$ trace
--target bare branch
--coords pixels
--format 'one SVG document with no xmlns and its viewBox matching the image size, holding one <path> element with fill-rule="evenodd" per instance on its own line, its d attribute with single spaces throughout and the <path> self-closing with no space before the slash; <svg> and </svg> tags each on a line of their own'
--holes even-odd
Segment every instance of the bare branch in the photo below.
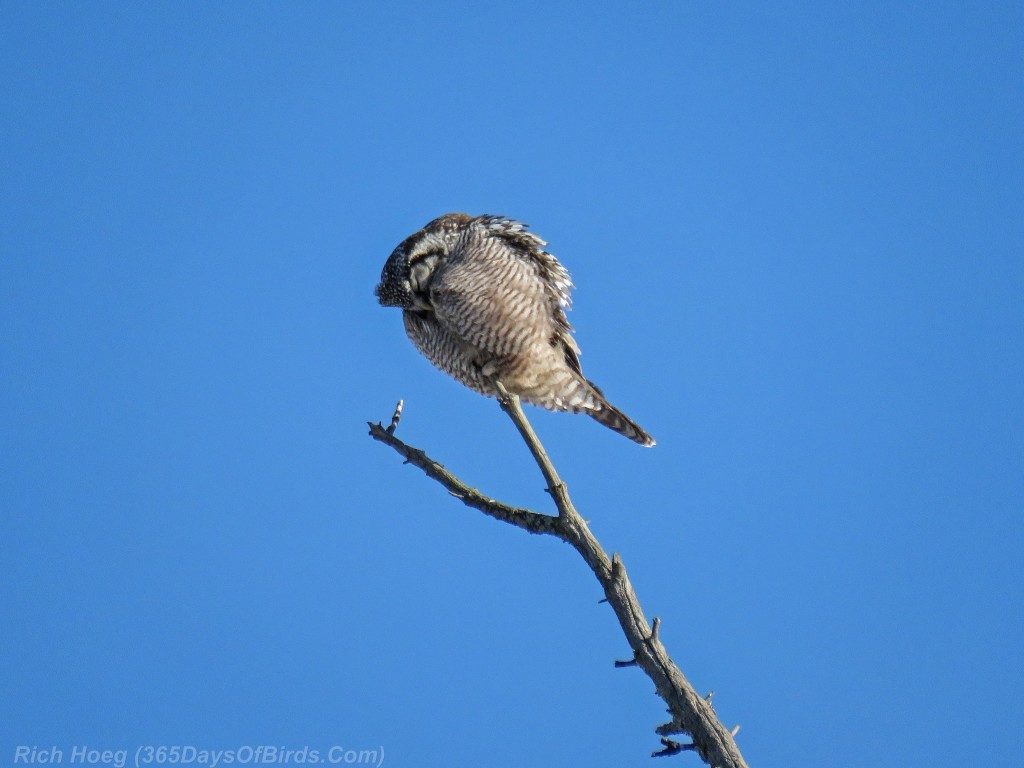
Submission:
<svg viewBox="0 0 1024 768">
<path fill-rule="evenodd" d="M 393 435 L 401 415 L 401 401 L 388 428 L 369 422 L 371 437 L 391 447 L 466 504 L 488 515 L 533 533 L 553 535 L 571 545 L 582 556 L 600 583 L 633 652 L 633 660 L 615 662 L 616 667 L 638 666 L 650 677 L 658 694 L 667 704 L 673 720 L 656 728 L 663 747 L 652 756 L 668 756 L 694 750 L 706 764 L 723 768 L 747 768 L 733 738 L 738 726 L 730 732 L 718 720 L 709 700 L 698 695 L 668 654 L 659 638 L 660 618 L 655 618 L 653 628 L 648 624 L 620 557 L 616 554 L 609 558 L 573 505 L 567 490 L 522 410 L 517 397 L 495 382 L 499 390 L 499 405 L 509 416 L 525 441 L 544 477 L 559 514 L 555 517 L 510 506 L 489 498 L 465 484 L 421 450 L 408 445 Z M 693 743 L 682 744 L 666 737 L 675 734 L 687 734 Z"/>
<path fill-rule="evenodd" d="M 555 502 L 561 518 L 574 516 L 579 517 L 570 500 L 565 485 L 561 480 L 521 407 L 518 397 L 507 392 L 500 381 L 493 380 L 499 392 L 498 402 L 503 411 L 511 418 L 530 450 L 548 485 L 547 490 Z"/>
<path fill-rule="evenodd" d="M 485 496 L 475 489 L 465 484 L 423 451 L 406 444 L 379 423 L 368 422 L 371 437 L 390 446 L 405 458 L 405 463 L 414 465 L 446 488 L 450 493 L 468 506 L 475 508 L 496 519 L 509 523 L 532 533 L 557 535 L 556 530 L 558 518 L 538 513 L 522 508 L 512 507 Z"/>
</svg>

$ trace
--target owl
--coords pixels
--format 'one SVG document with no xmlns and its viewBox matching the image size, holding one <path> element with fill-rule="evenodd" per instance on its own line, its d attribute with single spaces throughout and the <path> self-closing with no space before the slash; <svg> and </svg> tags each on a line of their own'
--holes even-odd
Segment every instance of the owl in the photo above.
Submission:
<svg viewBox="0 0 1024 768">
<path fill-rule="evenodd" d="M 570 306 L 570 275 L 557 259 L 543 248 L 548 244 L 519 222 L 499 216 L 450 213 L 436 219 L 401 242 L 388 258 L 375 292 L 381 305 L 401 307 L 406 331 L 416 348 L 438 368 L 484 396 L 496 396 L 495 379 L 524 401 L 550 410 L 583 413 L 645 447 L 656 443 L 650 435 L 607 400 L 599 388 L 582 375 L 578 347 L 565 313 Z"/>
</svg>

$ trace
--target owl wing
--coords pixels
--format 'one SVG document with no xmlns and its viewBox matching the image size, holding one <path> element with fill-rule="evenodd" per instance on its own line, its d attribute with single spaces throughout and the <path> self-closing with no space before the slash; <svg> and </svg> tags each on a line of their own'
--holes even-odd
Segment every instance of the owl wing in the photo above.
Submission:
<svg viewBox="0 0 1024 768">
<path fill-rule="evenodd" d="M 571 284 L 568 273 L 556 259 L 541 247 L 547 244 L 537 236 L 525 231 L 522 224 L 501 217 L 485 216 L 478 219 L 468 228 L 431 283 L 431 299 L 438 321 L 459 338 L 490 358 L 507 359 L 537 343 L 561 348 L 570 367 L 579 373 L 579 351 L 564 311 L 570 305 L 569 291 Z"/>
</svg>

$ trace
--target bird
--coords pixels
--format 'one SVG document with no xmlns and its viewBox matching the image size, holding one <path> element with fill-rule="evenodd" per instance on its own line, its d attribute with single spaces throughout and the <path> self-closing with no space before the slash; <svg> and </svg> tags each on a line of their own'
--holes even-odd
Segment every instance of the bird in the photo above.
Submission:
<svg viewBox="0 0 1024 768">
<path fill-rule="evenodd" d="M 414 346 L 439 369 L 476 392 L 488 396 L 499 396 L 498 384 L 524 401 L 550 410 L 585 414 L 646 448 L 656 444 L 650 434 L 608 401 L 600 389 L 583 375 L 579 359 L 580 351 L 565 313 L 571 306 L 569 271 L 545 248 L 548 244 L 521 222 L 504 216 L 449 213 L 438 217 L 403 240 L 391 253 L 384 266 L 375 293 L 382 307 L 401 307 L 405 329 Z"/>
</svg>

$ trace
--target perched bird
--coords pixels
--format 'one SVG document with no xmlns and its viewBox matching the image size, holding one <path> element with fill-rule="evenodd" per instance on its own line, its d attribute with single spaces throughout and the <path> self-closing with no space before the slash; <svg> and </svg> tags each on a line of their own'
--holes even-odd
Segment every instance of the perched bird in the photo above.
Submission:
<svg viewBox="0 0 1024 768">
<path fill-rule="evenodd" d="M 441 370 L 480 394 L 497 396 L 494 379 L 522 400 L 551 410 L 584 413 L 643 446 L 654 446 L 655 440 L 637 424 L 607 401 L 600 389 L 582 375 L 578 348 L 565 314 L 570 305 L 571 280 L 567 271 L 544 247 L 548 244 L 519 222 L 499 216 L 450 213 L 436 219 L 401 242 L 388 258 L 375 291 L 381 305 L 401 307 L 407 334 L 419 351 Z"/>
</svg>

